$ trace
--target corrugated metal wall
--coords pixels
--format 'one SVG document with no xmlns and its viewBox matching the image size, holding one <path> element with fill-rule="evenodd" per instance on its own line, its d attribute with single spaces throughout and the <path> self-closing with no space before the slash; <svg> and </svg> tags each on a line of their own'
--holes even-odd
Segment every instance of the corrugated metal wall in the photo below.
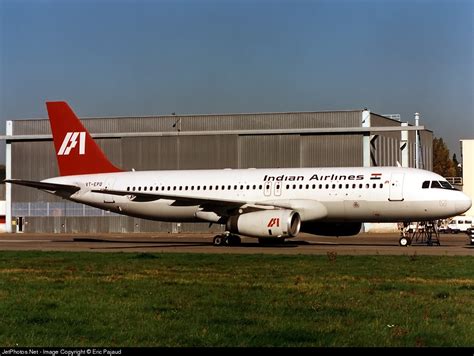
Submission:
<svg viewBox="0 0 474 356">
<path fill-rule="evenodd" d="M 363 165 L 363 150 L 362 135 L 336 134 L 334 135 L 305 135 L 301 137 L 301 167 L 354 167 Z"/>
<path fill-rule="evenodd" d="M 257 136 L 240 136 L 238 150 L 239 164 L 239 168 L 268 168 L 273 167 L 277 168 L 282 167 L 300 167 L 300 135 L 275 135 L 271 136 L 259 135 Z"/>
<path fill-rule="evenodd" d="M 235 114 L 217 115 L 156 116 L 150 117 L 88 118 L 82 120 L 85 127 L 92 133 L 159 132 L 173 132 L 178 128 L 182 131 L 197 131 L 269 129 L 352 127 L 360 127 L 361 111 L 337 111 L 333 112 L 312 112 L 278 113 Z M 48 119 L 41 120 L 14 120 L 13 125 L 13 135 L 41 134 L 51 134 Z"/>
<path fill-rule="evenodd" d="M 432 171 L 433 167 L 433 150 L 432 146 L 433 138 L 433 133 L 430 131 L 421 131 L 420 133 L 421 147 L 421 153 L 423 165 L 421 168 Z"/>
<path fill-rule="evenodd" d="M 144 232 L 165 232 L 169 233 L 190 232 L 223 232 L 222 226 L 214 224 L 210 228 L 208 223 L 188 223 L 184 224 L 164 222 L 152 221 L 123 216 L 99 217 L 74 217 L 58 216 L 42 217 L 30 216 L 24 218 L 24 232 L 31 232 L 70 233 L 100 233 L 107 232 L 111 233 Z"/>
<path fill-rule="evenodd" d="M 179 136 L 162 137 L 157 136 L 110 138 L 95 140 L 114 164 L 128 170 L 232 168 L 358 166 L 363 166 L 363 134 L 332 134 L 242 135 L 231 135 Z M 120 133 L 174 131 L 196 131 L 309 128 L 361 127 L 361 111 L 343 111 L 337 112 L 271 113 L 257 114 L 174 116 L 141 117 L 135 118 L 104 118 L 83 120 L 84 124 L 92 133 Z M 26 217 L 25 231 L 44 232 L 150 232 L 222 231 L 222 226 L 214 225 L 210 230 L 207 223 L 200 224 L 156 222 L 106 213 L 101 215 L 93 210 L 82 211 L 69 204 L 78 205 L 37 190 L 13 185 L 12 190 L 12 200 L 21 214 L 35 213 Z M 12 142 L 12 178 L 39 180 L 59 175 L 52 140 Z M 399 158 L 399 132 L 381 134 L 375 142 L 375 158 L 379 165 L 394 165 Z M 14 135 L 41 134 L 51 134 L 48 120 L 20 120 L 12 122 Z M 394 121 L 372 114 L 372 126 L 385 126 L 398 125 Z M 431 148 L 432 134 L 428 132 L 425 137 Z M 48 215 L 62 214 L 65 216 L 39 216 L 48 210 Z M 61 202 L 65 202 L 64 209 L 53 207 Z M 425 149 L 426 157 L 430 157 L 431 150 Z"/>
<path fill-rule="evenodd" d="M 397 162 L 401 163 L 401 153 L 400 148 L 401 136 L 400 132 L 390 132 L 376 133 L 376 139 L 372 137 L 371 148 L 371 166 L 396 166 Z M 421 159 L 423 169 L 432 170 L 432 147 L 433 133 L 428 130 L 420 131 Z M 400 122 L 396 120 L 391 119 L 375 114 L 371 114 L 371 126 L 377 127 L 400 126 Z M 409 167 L 415 167 L 415 131 L 408 131 Z"/>
</svg>

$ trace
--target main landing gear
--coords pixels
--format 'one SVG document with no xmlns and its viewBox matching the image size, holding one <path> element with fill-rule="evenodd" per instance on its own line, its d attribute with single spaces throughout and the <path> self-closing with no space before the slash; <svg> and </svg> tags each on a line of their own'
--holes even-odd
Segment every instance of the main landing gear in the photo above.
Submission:
<svg viewBox="0 0 474 356">
<path fill-rule="evenodd" d="M 241 240 L 240 236 L 228 233 L 225 233 L 220 235 L 216 235 L 213 240 L 214 247 L 215 246 L 236 246 L 241 244 Z"/>
</svg>

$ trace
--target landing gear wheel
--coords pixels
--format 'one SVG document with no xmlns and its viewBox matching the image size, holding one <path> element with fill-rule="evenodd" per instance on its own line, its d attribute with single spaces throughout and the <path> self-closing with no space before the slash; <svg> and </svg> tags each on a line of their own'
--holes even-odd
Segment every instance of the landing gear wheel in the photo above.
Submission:
<svg viewBox="0 0 474 356">
<path fill-rule="evenodd" d="M 399 240 L 399 245 L 405 247 L 410 245 L 411 243 L 411 239 L 410 239 L 406 237 L 401 237 Z"/>
<path fill-rule="evenodd" d="M 225 234 L 221 234 L 223 235 L 216 235 L 213 240 L 214 247 L 215 246 L 233 246 L 240 245 L 241 241 L 240 236 L 231 234 L 227 235 Z"/>
<path fill-rule="evenodd" d="M 222 246 L 226 244 L 226 237 L 222 236 L 223 235 L 218 235 L 214 237 L 213 242 L 214 246 Z"/>
</svg>

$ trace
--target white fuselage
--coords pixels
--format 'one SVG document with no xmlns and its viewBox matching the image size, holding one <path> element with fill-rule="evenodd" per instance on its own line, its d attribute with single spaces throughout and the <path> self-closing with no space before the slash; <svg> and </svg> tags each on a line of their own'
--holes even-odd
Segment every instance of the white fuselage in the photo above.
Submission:
<svg viewBox="0 0 474 356">
<path fill-rule="evenodd" d="M 302 205 L 306 209 L 301 215 L 302 221 L 318 220 L 332 222 L 388 222 L 432 220 L 454 216 L 466 211 L 471 205 L 471 200 L 459 190 L 423 187 L 423 182 L 444 181 L 442 177 L 432 172 L 410 168 L 388 167 L 348 168 L 297 168 L 200 170 L 186 171 L 141 171 L 65 176 L 48 179 L 42 182 L 77 185 L 82 188 L 68 199 L 126 215 L 161 221 L 214 221 L 212 216 L 200 215 L 199 212 L 205 210 L 206 199 L 217 201 L 222 205 L 222 215 L 226 216 L 226 210 L 241 204 L 238 209 L 250 208 L 254 205 L 263 206 L 289 207 L 297 211 Z M 95 192 L 91 190 L 129 191 L 130 195 L 114 195 Z M 138 199 L 133 193 L 150 194 L 150 199 Z M 187 203 L 180 199 L 178 204 L 172 197 L 194 198 Z M 318 214 L 311 214 L 312 203 L 318 204 Z M 153 198 L 153 194 L 167 196 Z M 195 203 L 200 199 L 205 203 Z M 227 208 L 225 202 L 231 202 Z"/>
</svg>

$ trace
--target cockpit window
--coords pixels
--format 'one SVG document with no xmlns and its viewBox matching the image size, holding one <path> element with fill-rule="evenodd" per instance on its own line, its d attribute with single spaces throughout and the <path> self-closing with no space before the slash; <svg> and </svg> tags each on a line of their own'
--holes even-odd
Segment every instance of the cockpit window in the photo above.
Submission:
<svg viewBox="0 0 474 356">
<path fill-rule="evenodd" d="M 433 188 L 441 189 L 456 190 L 449 182 L 445 181 L 424 181 L 422 185 L 422 188 L 425 189 L 430 187 Z"/>
<path fill-rule="evenodd" d="M 449 182 L 445 181 L 440 181 L 439 183 L 441 184 L 442 188 L 446 189 L 455 190 L 455 189 Z"/>
</svg>

